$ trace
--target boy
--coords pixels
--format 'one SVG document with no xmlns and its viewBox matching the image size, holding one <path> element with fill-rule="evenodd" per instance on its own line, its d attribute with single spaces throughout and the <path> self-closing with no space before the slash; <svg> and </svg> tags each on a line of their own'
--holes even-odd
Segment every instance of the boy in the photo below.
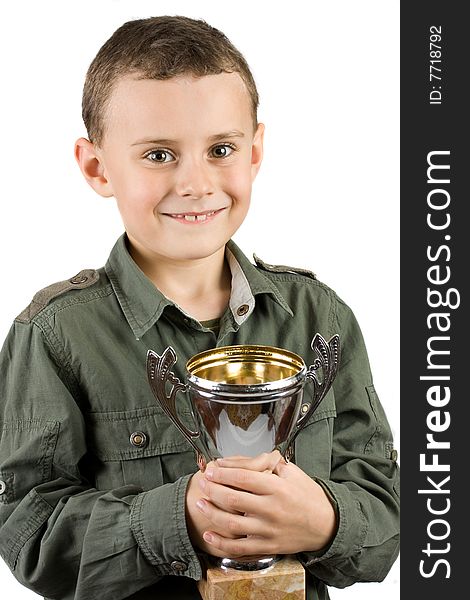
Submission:
<svg viewBox="0 0 470 600">
<path fill-rule="evenodd" d="M 327 584 L 343 587 L 358 581 L 382 580 L 398 554 L 398 470 L 389 427 L 374 389 L 362 336 L 350 308 L 308 271 L 250 263 L 231 239 L 248 212 L 252 184 L 262 162 L 264 126 L 256 121 L 258 98 L 255 84 L 244 58 L 221 33 L 203 22 L 181 17 L 162 17 L 126 23 L 106 42 L 90 66 L 84 87 L 83 114 L 89 137 L 76 142 L 76 158 L 85 179 L 100 196 L 115 197 L 126 231 L 116 244 L 104 269 L 83 271 L 71 279 L 42 290 L 16 319 L 1 354 L 0 553 L 20 582 L 49 599 L 198 597 L 195 581 L 202 576 L 198 550 L 217 556 L 295 553 L 307 568 L 311 597 L 328 598 Z M 187 358 L 213 346 L 256 343 L 285 347 L 311 361 L 310 340 L 316 331 L 327 337 L 339 332 L 343 357 L 333 388 L 295 443 L 295 461 L 286 465 L 275 452 L 252 459 L 229 459 L 196 473 L 194 453 L 154 402 L 145 374 L 146 351 L 150 348 L 160 352 L 171 343 L 180 358 L 173 369 L 181 380 Z M 182 398 L 180 410 L 190 410 Z"/>
</svg>

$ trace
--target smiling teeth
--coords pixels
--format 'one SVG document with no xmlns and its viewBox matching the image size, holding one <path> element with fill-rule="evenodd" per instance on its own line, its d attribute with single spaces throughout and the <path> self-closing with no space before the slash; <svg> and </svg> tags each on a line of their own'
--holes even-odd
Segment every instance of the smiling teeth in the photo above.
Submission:
<svg viewBox="0 0 470 600">
<path fill-rule="evenodd" d="M 209 217 L 215 214 L 216 210 L 208 213 L 199 215 L 194 215 L 176 214 L 172 215 L 173 217 L 180 218 L 185 218 L 183 219 L 190 222 L 194 222 L 196 221 L 201 222 L 205 221 Z"/>
</svg>

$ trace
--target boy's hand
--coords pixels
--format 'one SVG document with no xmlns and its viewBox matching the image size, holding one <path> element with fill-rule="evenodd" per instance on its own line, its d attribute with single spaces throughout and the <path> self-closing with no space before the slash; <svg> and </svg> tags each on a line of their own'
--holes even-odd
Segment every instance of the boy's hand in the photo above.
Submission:
<svg viewBox="0 0 470 600">
<path fill-rule="evenodd" d="M 223 558 L 225 554 L 214 546 L 207 544 L 203 538 L 203 533 L 209 529 L 223 536 L 233 537 L 229 533 L 218 528 L 198 509 L 197 502 L 205 497 L 202 492 L 198 482 L 205 476 L 200 470 L 190 478 L 187 488 L 186 495 L 186 520 L 188 532 L 192 545 L 197 547 L 209 554 Z M 216 464 L 212 462 L 208 464 L 208 468 L 213 468 Z"/>
<path fill-rule="evenodd" d="M 254 458 L 232 457 L 209 464 L 204 474 L 200 474 L 197 481 L 201 494 L 196 508 L 209 526 L 204 526 L 202 535 L 206 551 L 213 555 L 231 557 L 251 555 L 291 554 L 303 551 L 319 550 L 329 543 L 336 531 L 336 519 L 333 506 L 322 488 L 293 463 L 286 464 L 276 451 Z"/>
</svg>

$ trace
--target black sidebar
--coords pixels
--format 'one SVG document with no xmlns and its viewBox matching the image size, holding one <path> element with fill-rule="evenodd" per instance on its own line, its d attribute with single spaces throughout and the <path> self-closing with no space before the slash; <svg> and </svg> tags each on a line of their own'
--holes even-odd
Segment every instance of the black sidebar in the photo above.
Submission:
<svg viewBox="0 0 470 600">
<path fill-rule="evenodd" d="M 469 308 L 470 208 L 470 110 L 469 93 L 470 23 L 464 16 L 465 2 L 428 0 L 401 3 L 401 342 L 401 432 L 402 505 L 401 586 L 403 600 L 418 598 L 429 600 L 470 597 L 469 526 L 470 502 L 470 434 L 468 423 L 470 396 Z"/>
</svg>

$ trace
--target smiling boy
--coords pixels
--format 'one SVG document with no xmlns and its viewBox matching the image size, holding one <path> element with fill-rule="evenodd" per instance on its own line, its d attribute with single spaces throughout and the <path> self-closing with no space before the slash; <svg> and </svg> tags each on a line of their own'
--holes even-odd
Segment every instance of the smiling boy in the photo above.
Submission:
<svg viewBox="0 0 470 600">
<path fill-rule="evenodd" d="M 308 592 L 316 598 L 328 598 L 327 584 L 343 587 L 358 581 L 383 580 L 398 552 L 398 472 L 390 430 L 372 382 L 367 355 L 359 328 L 350 309 L 309 271 L 251 263 L 231 239 L 248 213 L 252 185 L 262 162 L 264 125 L 257 123 L 258 92 L 245 60 L 223 35 L 203 22 L 181 17 L 162 17 L 126 23 L 105 43 L 90 67 L 84 89 L 83 114 L 89 137 L 77 140 L 75 155 L 85 179 L 100 196 L 115 197 L 125 228 L 103 269 L 82 271 L 78 276 L 42 290 L 16 319 L 1 354 L 0 553 L 20 582 L 48 598 L 91 599 L 198 597 L 195 581 L 201 577 L 200 549 L 217 557 L 276 553 L 297 554 L 309 573 Z M 248 459 L 230 459 L 198 473 L 191 448 L 154 403 L 145 375 L 146 351 L 173 345 L 180 358 L 174 372 L 181 378 L 186 358 L 215 346 L 256 343 L 285 347 L 312 361 L 310 341 L 316 331 L 327 337 L 339 332 L 343 349 L 341 365 L 334 386 L 295 443 L 295 461 L 287 464 L 275 453 Z M 179 410 L 190 411 L 184 399 Z"/>
</svg>

